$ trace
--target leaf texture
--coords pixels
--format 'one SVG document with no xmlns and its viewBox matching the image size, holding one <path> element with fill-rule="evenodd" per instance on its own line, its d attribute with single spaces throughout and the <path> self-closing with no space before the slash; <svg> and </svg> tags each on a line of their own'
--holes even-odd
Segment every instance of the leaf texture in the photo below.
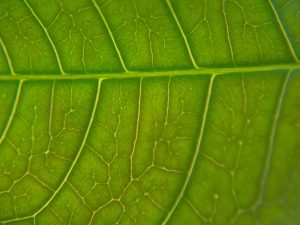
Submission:
<svg viewBox="0 0 300 225">
<path fill-rule="evenodd" d="M 295 225 L 300 223 L 300 165 L 300 101 L 300 59 L 299 0 L 209 0 L 106 0 L 1 0 L 0 5 L 0 224 L 22 225 L 37 224 L 73 224 L 217 224 Z"/>
</svg>

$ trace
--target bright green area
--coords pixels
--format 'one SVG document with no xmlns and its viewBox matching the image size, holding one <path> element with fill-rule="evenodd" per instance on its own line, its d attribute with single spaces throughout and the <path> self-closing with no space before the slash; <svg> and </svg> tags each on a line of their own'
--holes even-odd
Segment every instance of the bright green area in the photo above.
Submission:
<svg viewBox="0 0 300 225">
<path fill-rule="evenodd" d="M 296 225 L 300 223 L 300 101 L 300 56 L 299 0 L 192 0 L 148 0 L 1 0 L 0 5 L 0 224 L 20 225 L 107 224 L 146 224 L 269 225 Z"/>
</svg>

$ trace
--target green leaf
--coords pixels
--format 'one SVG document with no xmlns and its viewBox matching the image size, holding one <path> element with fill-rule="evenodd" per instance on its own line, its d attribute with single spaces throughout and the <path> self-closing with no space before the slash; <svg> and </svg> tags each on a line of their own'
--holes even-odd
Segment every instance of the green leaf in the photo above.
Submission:
<svg viewBox="0 0 300 225">
<path fill-rule="evenodd" d="M 180 224 L 217 224 L 295 225 L 300 223 L 300 115 L 300 25 L 300 0 L 294 0 L 147 0 L 0 0 L 0 224 L 53 224 Z"/>
</svg>

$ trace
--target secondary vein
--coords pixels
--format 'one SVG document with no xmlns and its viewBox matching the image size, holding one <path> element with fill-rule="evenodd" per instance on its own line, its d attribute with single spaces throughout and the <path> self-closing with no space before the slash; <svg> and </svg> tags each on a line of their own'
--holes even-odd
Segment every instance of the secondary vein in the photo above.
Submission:
<svg viewBox="0 0 300 225">
<path fill-rule="evenodd" d="M 47 29 L 39 18 L 37 14 L 36 14 L 34 10 L 28 2 L 29 1 L 25 0 L 24 1 L 25 4 L 32 14 L 43 30 L 48 39 L 51 46 L 54 52 L 56 60 L 60 70 L 61 74 L 65 74 L 64 70 L 63 69 L 62 63 L 58 53 L 58 51 Z"/>
<path fill-rule="evenodd" d="M 166 0 L 166 3 L 170 12 L 171 12 L 173 18 L 180 32 L 185 44 L 190 57 L 192 63 L 195 68 L 199 68 L 196 62 L 192 53 L 192 51 L 189 44 L 187 37 L 184 32 L 182 27 L 179 21 L 172 5 L 170 1 L 171 0 Z"/>
<path fill-rule="evenodd" d="M 0 221 L 0 222 L 5 223 L 16 221 L 20 221 L 25 219 L 34 218 L 46 208 L 52 201 L 60 191 L 66 183 L 74 168 L 86 144 L 87 139 L 89 135 L 96 113 L 100 96 L 100 93 L 103 79 L 99 79 L 98 84 L 97 92 L 96 93 L 95 100 L 90 120 L 89 121 L 88 126 L 84 135 L 83 140 L 78 152 L 75 157 L 66 175 L 63 180 L 59 186 L 46 203 L 44 203 L 42 207 L 33 214 L 31 215 L 18 218 L 10 220 L 4 221 Z"/>
<path fill-rule="evenodd" d="M 207 115 L 211 97 L 212 89 L 215 77 L 214 73 L 211 77 L 208 89 L 208 91 L 205 106 L 203 113 L 198 140 L 197 138 L 196 148 L 193 157 L 191 161 L 191 164 L 188 170 L 187 175 L 185 179 L 182 187 L 177 198 L 176 199 L 170 211 L 167 215 L 162 224 L 163 225 L 167 224 L 177 207 L 183 197 L 190 180 L 199 154 L 201 145 L 203 138 L 204 130 L 205 128 Z"/>
<path fill-rule="evenodd" d="M 112 41 L 118 56 L 121 64 L 125 72 L 129 71 L 128 70 L 124 62 L 122 55 L 116 42 L 112 31 L 110 28 L 109 24 L 108 24 L 106 19 L 100 7 L 96 2 L 95 0 L 92 0 L 93 4 L 100 16 L 105 26 Z"/>
<path fill-rule="evenodd" d="M 267 178 L 270 172 L 272 160 L 274 154 L 275 144 L 275 138 L 277 131 L 280 117 L 284 100 L 287 90 L 289 80 L 291 75 L 291 71 L 288 71 L 288 72 L 283 82 L 276 109 L 272 124 L 269 140 L 269 145 L 267 151 L 266 159 L 265 161 L 263 170 L 260 183 L 258 197 L 253 207 L 254 207 L 255 210 L 262 202 L 265 191 L 266 186 Z"/>
<path fill-rule="evenodd" d="M 277 11 L 275 6 L 272 1 L 273 0 L 268 0 L 269 3 L 272 9 L 273 13 L 280 28 L 280 30 L 281 30 L 286 42 L 293 57 L 296 62 L 300 62 L 300 60 L 297 55 L 293 45 L 292 44 L 284 27 L 280 17 Z"/>
<path fill-rule="evenodd" d="M 1 136 L 0 137 L 0 145 L 1 145 L 7 134 L 10 128 L 15 115 L 17 110 L 17 108 L 21 94 L 23 83 L 23 81 L 20 81 L 18 87 L 17 93 L 16 93 L 14 102 L 10 115 L 8 119 L 8 121 Z"/>
<path fill-rule="evenodd" d="M 9 54 L 7 49 L 1 37 L 0 38 L 0 44 L 4 53 L 6 61 L 8 65 L 11 75 L 14 76 L 15 74 L 14 67 L 13 69 L 12 61 Z"/>
</svg>

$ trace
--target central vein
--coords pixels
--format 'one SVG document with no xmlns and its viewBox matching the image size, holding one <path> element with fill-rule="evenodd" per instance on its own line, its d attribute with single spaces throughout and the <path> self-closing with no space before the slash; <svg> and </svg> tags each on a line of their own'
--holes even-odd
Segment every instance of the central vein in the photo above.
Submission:
<svg viewBox="0 0 300 225">
<path fill-rule="evenodd" d="M 239 73 L 252 72 L 259 72 L 281 70 L 288 70 L 290 71 L 300 69 L 300 64 L 285 64 L 269 65 L 261 66 L 239 67 L 233 67 L 205 68 L 180 70 L 156 71 L 133 71 L 113 73 L 109 73 L 79 74 L 64 74 L 66 75 L 58 74 L 17 74 L 16 76 L 4 75 L 0 75 L 0 81 L 3 80 L 68 80 L 91 79 L 109 79 L 120 78 L 143 77 L 171 76 L 192 75 L 203 75 L 212 74 L 219 75 Z"/>
</svg>

